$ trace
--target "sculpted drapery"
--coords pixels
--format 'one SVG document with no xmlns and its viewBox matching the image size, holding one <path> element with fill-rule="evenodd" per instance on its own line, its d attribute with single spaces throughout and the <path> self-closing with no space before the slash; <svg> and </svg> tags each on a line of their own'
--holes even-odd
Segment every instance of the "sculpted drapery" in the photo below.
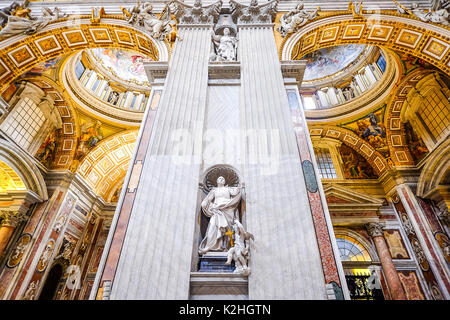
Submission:
<svg viewBox="0 0 450 320">
<path fill-rule="evenodd" d="M 210 218 L 205 237 L 200 244 L 199 249 L 199 254 L 202 255 L 210 251 L 227 251 L 227 235 L 224 234 L 230 230 L 231 230 L 235 219 L 239 220 L 238 206 L 241 199 L 241 193 L 239 188 L 225 186 L 225 180 L 222 176 L 217 179 L 218 187 L 212 189 L 203 201 L 201 205 L 203 213 Z"/>
</svg>

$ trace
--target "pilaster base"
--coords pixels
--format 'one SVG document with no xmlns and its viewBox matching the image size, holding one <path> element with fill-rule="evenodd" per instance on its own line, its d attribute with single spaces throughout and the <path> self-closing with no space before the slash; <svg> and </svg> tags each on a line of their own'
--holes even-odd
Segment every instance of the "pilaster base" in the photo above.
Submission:
<svg viewBox="0 0 450 320">
<path fill-rule="evenodd" d="M 248 300 L 248 277 L 241 274 L 220 272 L 192 272 L 190 280 L 190 292 L 189 299 L 194 300 Z"/>
</svg>

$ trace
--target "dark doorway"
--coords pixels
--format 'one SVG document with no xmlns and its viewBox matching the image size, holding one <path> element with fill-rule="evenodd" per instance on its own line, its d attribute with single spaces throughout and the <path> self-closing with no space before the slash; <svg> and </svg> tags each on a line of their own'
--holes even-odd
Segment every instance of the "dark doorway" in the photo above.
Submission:
<svg viewBox="0 0 450 320">
<path fill-rule="evenodd" d="M 41 293 L 38 300 L 53 300 L 56 294 L 56 293 L 58 286 L 63 274 L 63 269 L 61 265 L 59 264 L 55 264 L 50 270 L 47 278 Z"/>
</svg>

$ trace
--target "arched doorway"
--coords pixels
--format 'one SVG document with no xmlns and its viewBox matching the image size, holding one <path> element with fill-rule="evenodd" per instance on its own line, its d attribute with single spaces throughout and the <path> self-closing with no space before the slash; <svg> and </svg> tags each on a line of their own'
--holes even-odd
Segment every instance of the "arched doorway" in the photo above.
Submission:
<svg viewBox="0 0 450 320">
<path fill-rule="evenodd" d="M 47 278 L 40 295 L 38 299 L 39 300 L 52 300 L 54 299 L 57 292 L 58 286 L 63 275 L 63 267 L 59 264 L 55 264 L 51 269 L 48 274 Z"/>
</svg>

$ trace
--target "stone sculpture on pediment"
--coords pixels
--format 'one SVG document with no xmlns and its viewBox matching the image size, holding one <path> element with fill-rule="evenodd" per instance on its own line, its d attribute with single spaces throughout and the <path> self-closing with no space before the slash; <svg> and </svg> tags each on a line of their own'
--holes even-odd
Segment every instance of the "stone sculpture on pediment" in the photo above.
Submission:
<svg viewBox="0 0 450 320">
<path fill-rule="evenodd" d="M 166 5 L 163 10 L 159 17 L 153 12 L 153 5 L 147 2 L 143 4 L 139 3 L 128 10 L 122 6 L 121 9 L 129 24 L 140 27 L 144 28 L 154 38 L 158 40 L 164 40 L 169 34 L 172 30 L 172 28 L 175 23 L 175 21 L 171 19 L 171 13 L 172 15 L 170 4 Z"/>
</svg>

